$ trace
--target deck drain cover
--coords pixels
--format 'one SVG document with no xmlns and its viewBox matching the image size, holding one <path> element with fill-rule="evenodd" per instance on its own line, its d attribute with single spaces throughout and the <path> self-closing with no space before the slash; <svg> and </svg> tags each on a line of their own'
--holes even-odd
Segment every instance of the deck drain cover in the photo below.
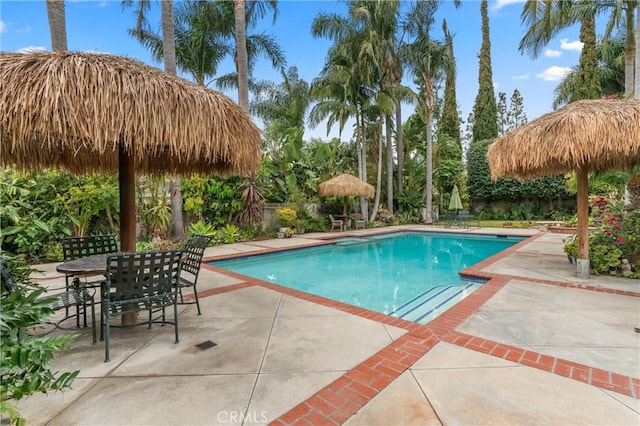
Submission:
<svg viewBox="0 0 640 426">
<path fill-rule="evenodd" d="M 217 345 L 217 344 L 209 340 L 208 340 L 196 345 L 195 346 L 201 350 L 205 350 L 213 347 Z"/>
</svg>

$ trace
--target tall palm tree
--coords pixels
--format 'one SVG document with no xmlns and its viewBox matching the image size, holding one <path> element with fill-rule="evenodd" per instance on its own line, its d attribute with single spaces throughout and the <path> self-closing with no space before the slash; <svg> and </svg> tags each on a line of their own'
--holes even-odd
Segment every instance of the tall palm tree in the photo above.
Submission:
<svg viewBox="0 0 640 426">
<path fill-rule="evenodd" d="M 365 36 L 358 23 L 351 14 L 346 18 L 336 14 L 326 14 L 322 13 L 314 18 L 312 25 L 312 34 L 316 37 L 325 37 L 334 41 L 327 55 L 328 59 L 319 77 L 312 84 L 312 97 L 317 101 L 310 113 L 310 124 L 314 126 L 327 119 L 327 135 L 333 124 L 339 124 L 339 131 L 342 132 L 349 118 L 355 118 L 355 134 L 358 165 L 358 175 L 361 180 L 367 181 L 367 141 L 365 137 L 365 111 L 373 97 L 371 70 L 367 62 L 361 60 L 360 54 Z M 368 215 L 368 201 L 362 196 L 360 202 L 361 212 Z M 358 2 L 353 2 L 354 8 Z"/>
<path fill-rule="evenodd" d="M 52 51 L 56 52 L 59 51 L 67 51 L 66 19 L 65 16 L 65 7 L 64 0 L 46 0 L 46 6 L 52 46 Z"/>
<path fill-rule="evenodd" d="M 361 27 L 364 35 L 363 42 L 360 48 L 360 60 L 368 63 L 371 70 L 371 75 L 375 77 L 371 82 L 376 91 L 386 98 L 393 95 L 393 91 L 389 88 L 394 85 L 393 76 L 393 66 L 397 65 L 396 54 L 398 44 L 396 36 L 399 26 L 398 22 L 400 15 L 399 2 L 392 2 L 381 0 L 376 1 L 354 2 L 350 10 L 351 15 Z M 393 213 L 393 146 L 391 142 L 391 114 L 398 108 L 399 101 L 394 106 L 377 104 L 382 111 L 387 134 L 386 143 L 386 171 L 387 207 L 390 213 Z M 375 218 L 379 197 L 376 197 L 372 217 Z M 380 181 L 376 187 L 381 187 Z M 385 140 L 381 137 L 380 141 Z"/>
<path fill-rule="evenodd" d="M 248 85 L 248 61 L 247 56 L 246 33 L 245 10 L 245 0 L 234 0 L 234 11 L 236 34 L 236 61 L 238 85 L 238 99 L 239 105 L 249 112 Z"/>
<path fill-rule="evenodd" d="M 433 206 L 433 134 L 432 125 L 435 106 L 435 93 L 434 86 L 437 79 L 441 78 L 447 63 L 447 50 L 445 45 L 439 41 L 431 40 L 429 34 L 433 20 L 433 11 L 425 6 L 422 2 L 418 2 L 411 15 L 412 19 L 408 21 L 407 31 L 415 37 L 414 41 L 404 47 L 401 53 L 408 70 L 420 81 L 421 89 L 421 101 L 424 107 L 424 120 L 426 127 L 426 174 L 425 197 L 427 213 L 425 218 L 426 223 L 432 223 L 433 220 L 431 214 Z"/>
<path fill-rule="evenodd" d="M 302 138 L 307 114 L 311 102 L 309 84 L 298 76 L 297 67 L 291 67 L 286 73 L 282 73 L 283 82 L 278 85 L 264 85 L 259 95 L 250 104 L 250 112 L 262 118 L 271 135 L 283 142 L 291 135 L 295 134 Z"/>
<path fill-rule="evenodd" d="M 230 32 L 224 18 L 223 9 L 216 2 L 193 0 L 177 3 L 174 22 L 176 50 L 176 66 L 180 70 L 191 75 L 198 85 L 206 86 L 206 78 L 211 78 L 216 75 L 218 66 L 225 57 L 234 55 L 234 45 L 228 41 Z M 146 26 L 130 29 L 129 34 L 136 38 L 141 44 L 149 50 L 155 60 L 160 61 L 163 57 L 163 37 L 150 27 Z"/>
</svg>

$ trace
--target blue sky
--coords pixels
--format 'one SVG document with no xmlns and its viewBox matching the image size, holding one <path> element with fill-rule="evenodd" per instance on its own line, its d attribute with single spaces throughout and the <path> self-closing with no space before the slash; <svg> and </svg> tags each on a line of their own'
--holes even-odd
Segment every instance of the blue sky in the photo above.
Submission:
<svg viewBox="0 0 640 426">
<path fill-rule="evenodd" d="M 496 92 L 503 91 L 510 97 L 514 89 L 518 88 L 524 99 L 525 110 L 530 120 L 551 110 L 553 91 L 568 68 L 577 65 L 581 53 L 577 27 L 568 29 L 555 38 L 540 57 L 534 60 L 518 52 L 518 44 L 525 30 L 519 23 L 523 0 L 497 0 L 489 2 L 493 75 Z M 68 49 L 74 51 L 96 51 L 129 56 L 161 68 L 139 44 L 126 33 L 135 24 L 133 10 L 121 10 L 120 1 L 86 1 L 66 0 L 66 14 Z M 344 4 L 331 1 L 294 1 L 280 0 L 279 15 L 274 26 L 270 18 L 261 23 L 259 29 L 271 33 L 283 48 L 289 66 L 297 66 L 301 77 L 310 83 L 321 71 L 330 42 L 324 39 L 314 39 L 310 33 L 311 21 L 320 12 L 345 12 Z M 472 109 L 478 86 L 478 55 L 481 43 L 480 14 L 480 1 L 466 0 L 458 10 L 451 2 L 444 1 L 438 13 L 434 36 L 441 38 L 441 21 L 446 17 L 450 33 L 454 34 L 454 48 L 457 64 L 457 96 L 462 119 L 466 119 Z M 12 52 L 30 48 L 51 50 L 45 1 L 4 1 L 0 2 L 0 50 Z M 255 77 L 279 82 L 280 77 L 264 59 L 256 70 Z M 306 130 L 305 137 L 326 137 L 326 126 Z M 159 3 L 153 2 L 150 21 L 159 28 Z M 232 61 L 228 61 L 218 70 L 224 74 L 232 69 Z M 405 119 L 413 110 L 408 105 L 403 113 Z M 598 21 L 598 34 L 602 33 L 605 24 Z M 348 139 L 351 133 L 348 127 L 343 134 L 343 139 Z M 337 136 L 337 128 L 332 130 L 330 136 Z M 227 93 L 231 98 L 236 99 L 236 93 Z M 411 83 L 406 77 L 405 85 Z"/>
</svg>

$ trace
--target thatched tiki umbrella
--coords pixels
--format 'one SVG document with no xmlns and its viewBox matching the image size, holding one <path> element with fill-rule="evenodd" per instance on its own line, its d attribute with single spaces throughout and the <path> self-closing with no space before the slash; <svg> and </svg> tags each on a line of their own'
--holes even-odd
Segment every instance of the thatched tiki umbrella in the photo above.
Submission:
<svg viewBox="0 0 640 426">
<path fill-rule="evenodd" d="M 514 176 L 522 179 L 571 171 L 577 171 L 578 249 L 577 274 L 581 278 L 589 278 L 588 223 L 588 173 L 610 169 L 624 169 L 636 164 L 640 164 L 640 102 L 633 100 L 585 100 L 575 102 L 532 121 L 500 138 L 489 147 L 487 155 L 493 180 L 503 176 Z"/>
<path fill-rule="evenodd" d="M 371 185 L 352 175 L 348 174 L 341 174 L 322 183 L 318 187 L 318 193 L 322 196 L 329 196 L 344 197 L 343 211 L 343 215 L 347 216 L 347 197 L 352 196 L 363 196 L 371 199 L 375 193 L 375 188 Z"/>
<path fill-rule="evenodd" d="M 242 109 L 227 97 L 128 58 L 103 54 L 34 52 L 25 54 L 0 53 L 0 113 L 2 164 L 20 169 L 39 169 L 45 167 L 58 167 L 76 173 L 99 172 L 119 172 L 121 245 L 122 251 L 135 251 L 135 210 L 134 173 L 155 174 L 223 174 L 256 170 L 261 161 L 260 132 Z"/>
</svg>

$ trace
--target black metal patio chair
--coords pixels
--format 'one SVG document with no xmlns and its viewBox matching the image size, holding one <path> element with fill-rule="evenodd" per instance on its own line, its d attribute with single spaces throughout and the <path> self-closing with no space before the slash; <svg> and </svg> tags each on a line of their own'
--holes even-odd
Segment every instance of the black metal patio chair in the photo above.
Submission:
<svg viewBox="0 0 640 426">
<path fill-rule="evenodd" d="M 87 289 L 73 285 L 70 289 L 63 291 L 65 289 L 47 289 L 37 300 L 47 302 L 49 308 L 55 312 L 62 309 L 67 309 L 74 306 L 81 306 L 85 307 L 89 305 L 91 309 L 92 325 L 92 335 L 93 343 L 96 343 L 96 328 L 94 295 L 90 293 Z M 18 284 L 15 279 L 7 263 L 4 258 L 0 257 L 0 280 L 2 284 L 2 291 L 8 294 L 13 292 L 18 288 Z M 61 321 L 56 322 L 46 322 L 58 328 Z M 69 317 L 66 315 L 63 320 Z"/>
<path fill-rule="evenodd" d="M 60 240 L 63 253 L 63 259 L 65 262 L 98 254 L 106 254 L 118 252 L 118 244 L 115 235 L 108 234 L 106 235 L 97 235 L 77 237 L 67 237 Z M 65 274 L 67 292 L 72 286 L 95 289 L 100 287 L 103 280 L 92 281 L 88 281 L 86 277 L 82 277 L 72 274 Z M 80 327 L 80 306 L 76 306 L 77 322 L 77 327 Z M 84 325 L 86 328 L 86 309 L 84 309 Z M 65 315 L 68 316 L 70 306 L 65 309 Z"/>
<path fill-rule="evenodd" d="M 177 296 L 181 267 L 182 250 L 169 250 L 165 251 L 153 251 L 109 254 L 107 261 L 106 281 L 102 288 L 101 328 L 104 332 L 105 340 L 105 363 L 110 360 L 109 344 L 110 340 L 110 319 L 132 313 L 136 314 L 141 311 L 149 311 L 148 323 L 150 328 L 153 321 L 152 316 L 154 312 L 163 311 L 162 322 L 166 323 L 164 316 L 165 307 L 173 306 L 174 318 L 172 323 L 175 329 L 175 343 L 179 343 L 178 329 Z"/>
<path fill-rule="evenodd" d="M 182 269 L 179 284 L 180 304 L 196 304 L 198 315 L 201 315 L 197 290 L 196 286 L 205 249 L 207 248 L 212 238 L 208 236 L 199 234 L 194 234 L 186 240 L 183 250 L 184 254 L 182 260 Z M 188 287 L 193 287 L 195 301 L 184 302 L 182 289 Z"/>
</svg>

